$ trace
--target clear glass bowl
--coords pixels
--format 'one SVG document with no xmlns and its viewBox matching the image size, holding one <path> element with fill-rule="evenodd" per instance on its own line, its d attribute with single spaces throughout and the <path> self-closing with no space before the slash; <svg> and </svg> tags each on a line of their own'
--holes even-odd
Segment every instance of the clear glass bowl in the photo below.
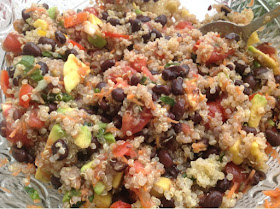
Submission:
<svg viewBox="0 0 280 209">
<path fill-rule="evenodd" d="M 5 208 L 15 208 L 19 207 L 24 208 L 28 205 L 32 206 L 33 205 L 55 208 L 61 207 L 62 194 L 60 194 L 49 185 L 44 184 L 40 182 L 33 177 L 31 179 L 31 186 L 37 190 L 41 198 L 41 203 L 35 205 L 33 202 L 24 190 L 23 179 L 23 175 L 12 176 L 8 169 L 9 163 L 4 166 L 0 167 L 0 207 Z M 62 11 L 69 8 L 76 9 L 83 8 L 89 4 L 89 0 L 47 0 L 43 1 L 39 0 L 1 0 L 0 5 L 0 40 L 3 40 L 6 34 L 13 29 L 12 24 L 14 20 L 21 17 L 21 10 L 29 6 L 33 3 L 47 2 L 51 6 L 57 6 Z M 266 198 L 262 192 L 264 190 L 269 190 L 279 186 L 280 184 L 280 165 L 278 161 L 270 158 L 268 162 L 270 168 L 268 172 L 266 180 L 261 182 L 250 190 L 243 198 L 238 201 L 236 207 L 245 208 L 261 207 L 264 200 Z M 222 3 L 226 4 L 235 10 L 240 11 L 247 6 L 250 0 L 181 0 L 182 4 L 201 19 L 205 14 L 210 12 L 206 10 L 210 4 L 217 3 Z M 267 26 L 260 34 L 261 40 L 271 42 L 280 52 L 280 18 Z M 256 18 L 275 7 L 276 4 L 280 4 L 279 0 L 255 0 L 255 4 L 252 8 Z M 7 158 L 10 164 L 15 161 L 10 157 L 8 148 L 4 138 L 0 137 L 0 159 Z M 6 55 L 0 46 L 0 57 L 1 69 L 5 69 L 4 55 Z M 1 102 L 4 101 L 4 96 L 1 90 L 0 95 Z M 280 148 L 277 149 L 279 154 Z"/>
</svg>

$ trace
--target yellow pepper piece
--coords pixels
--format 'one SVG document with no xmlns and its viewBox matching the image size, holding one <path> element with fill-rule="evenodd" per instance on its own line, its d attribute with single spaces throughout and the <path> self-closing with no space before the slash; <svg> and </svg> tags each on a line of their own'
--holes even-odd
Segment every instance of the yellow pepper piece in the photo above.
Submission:
<svg viewBox="0 0 280 209">
<path fill-rule="evenodd" d="M 181 12 L 181 17 L 184 18 L 190 16 L 190 14 L 188 10 L 186 9 L 182 9 Z"/>
<path fill-rule="evenodd" d="M 46 21 L 39 19 L 37 19 L 33 24 L 34 27 L 36 28 L 40 28 L 45 31 L 48 29 L 48 23 Z"/>
<path fill-rule="evenodd" d="M 154 185 L 151 191 L 151 194 L 156 197 L 162 197 L 164 192 L 168 191 L 169 190 L 172 183 L 172 181 L 168 178 L 164 177 L 160 177 L 160 178 Z"/>
<path fill-rule="evenodd" d="M 100 19 L 93 14 L 90 14 L 88 18 L 88 21 L 93 24 L 98 25 L 102 25 L 103 23 Z"/>
<path fill-rule="evenodd" d="M 255 157 L 257 162 L 260 163 L 263 161 L 264 157 L 264 153 L 263 153 L 260 151 L 258 143 L 254 141 L 251 146 L 251 155 Z"/>
<path fill-rule="evenodd" d="M 257 32 L 253 32 L 249 38 L 247 42 L 247 46 L 253 45 L 260 42 L 260 40 L 258 36 L 258 33 Z"/>
<path fill-rule="evenodd" d="M 178 5 L 176 1 L 172 0 L 170 1 L 168 1 L 165 6 L 165 7 L 170 13 L 174 13 L 177 12 L 178 8 Z"/>
<path fill-rule="evenodd" d="M 233 159 L 232 160 L 234 164 L 239 165 L 243 162 L 244 159 L 239 155 L 240 150 L 239 149 L 240 143 L 241 145 L 241 141 L 239 138 L 232 147 L 231 146 L 229 150 L 232 154 Z"/>
<path fill-rule="evenodd" d="M 42 30 L 39 29 L 37 32 L 38 35 L 42 37 L 45 37 L 46 35 L 46 31 Z"/>
<path fill-rule="evenodd" d="M 112 187 L 115 189 L 119 188 L 120 185 L 122 180 L 123 174 L 123 172 L 118 172 L 114 177 L 112 183 Z"/>
</svg>

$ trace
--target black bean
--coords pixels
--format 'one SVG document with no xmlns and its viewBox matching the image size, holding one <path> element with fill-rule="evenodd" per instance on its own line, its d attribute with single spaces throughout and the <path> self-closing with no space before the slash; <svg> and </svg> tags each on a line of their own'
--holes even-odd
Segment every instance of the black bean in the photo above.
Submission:
<svg viewBox="0 0 280 209">
<path fill-rule="evenodd" d="M 97 146 L 95 147 L 97 148 L 93 149 L 89 146 L 87 149 L 87 154 L 89 159 L 90 158 L 92 154 L 98 150 L 102 146 L 98 140 L 95 136 L 92 136 L 91 143 L 93 143 Z"/>
<path fill-rule="evenodd" d="M 266 130 L 265 133 L 267 141 L 269 142 L 271 146 L 279 146 L 280 144 L 280 135 L 275 131 L 268 129 L 270 130 Z"/>
<path fill-rule="evenodd" d="M 257 77 L 264 73 L 268 72 L 270 70 L 268 68 L 264 67 L 261 67 L 254 69 L 253 74 L 256 78 Z"/>
<path fill-rule="evenodd" d="M 7 73 L 8 71 L 9 78 L 13 78 L 14 77 L 15 69 L 13 66 L 10 66 L 6 68 Z"/>
<path fill-rule="evenodd" d="M 151 0 L 144 0 L 144 2 L 149 2 Z"/>
<path fill-rule="evenodd" d="M 52 152 L 53 155 L 58 154 L 59 156 L 60 157 L 56 160 L 60 161 L 65 159 L 65 157 L 66 159 L 69 153 L 69 149 L 68 146 L 63 139 L 60 139 L 58 140 L 53 144 L 51 148 Z M 58 152 L 62 149 L 61 148 L 64 150 L 64 153 L 62 154 Z"/>
<path fill-rule="evenodd" d="M 60 180 L 61 179 L 53 175 L 51 178 L 51 183 L 54 188 L 57 189 L 62 186 L 62 184 Z"/>
<path fill-rule="evenodd" d="M 239 86 L 244 85 L 243 81 L 239 80 L 235 80 L 235 83 L 233 83 L 237 86 Z"/>
<path fill-rule="evenodd" d="M 156 22 L 162 24 L 163 28 L 167 23 L 167 19 L 166 15 L 160 15 L 153 20 Z"/>
<path fill-rule="evenodd" d="M 238 34 L 234 33 L 230 33 L 226 35 L 225 38 L 231 40 L 236 40 L 237 42 L 240 41 L 240 36 Z"/>
<path fill-rule="evenodd" d="M 33 155 L 29 153 L 28 152 L 27 159 L 27 163 L 29 163 L 34 164 L 35 160 L 35 159 L 34 155 Z"/>
<path fill-rule="evenodd" d="M 171 91 L 174 95 L 178 96 L 176 95 L 182 95 L 184 94 L 183 83 L 183 78 L 179 77 L 179 78 L 173 80 L 171 84 Z"/>
<path fill-rule="evenodd" d="M 170 87 L 167 85 L 157 85 L 153 87 L 152 90 L 153 92 L 159 95 L 163 94 L 168 95 L 169 95 L 171 91 L 170 92 Z"/>
<path fill-rule="evenodd" d="M 163 208 L 174 208 L 175 207 L 174 200 L 175 199 L 168 200 L 164 197 L 161 197 L 160 199 L 161 203 L 160 207 Z"/>
<path fill-rule="evenodd" d="M 160 74 L 158 71 L 154 70 L 150 70 L 151 74 L 154 75 Z"/>
<path fill-rule="evenodd" d="M 266 174 L 263 172 L 259 170 L 257 170 L 254 175 L 250 183 L 252 184 L 250 185 L 257 185 L 259 182 L 260 181 L 265 179 L 266 178 Z"/>
<path fill-rule="evenodd" d="M 154 101 L 158 101 L 160 96 L 157 94 L 153 92 L 152 93 L 152 100 Z"/>
<path fill-rule="evenodd" d="M 153 0 L 154 2 L 158 2 L 160 0 Z"/>
<path fill-rule="evenodd" d="M 111 59 L 107 59 L 109 60 L 105 60 L 100 66 L 102 71 L 104 72 L 115 65 L 115 60 Z"/>
<path fill-rule="evenodd" d="M 274 77 L 275 79 L 275 81 L 278 85 L 280 82 L 280 75 L 275 75 Z"/>
<path fill-rule="evenodd" d="M 247 126 L 242 126 L 242 130 L 244 130 L 247 134 L 252 133 L 255 135 L 257 134 L 257 130 L 255 128 Z"/>
<path fill-rule="evenodd" d="M 201 199 L 199 203 L 200 206 L 206 208 L 217 208 L 221 206 L 223 197 L 222 193 L 218 191 L 210 191 L 207 195 L 203 196 L 205 197 Z"/>
<path fill-rule="evenodd" d="M 24 115 L 25 111 L 23 108 L 16 108 L 13 113 L 13 119 L 15 120 L 19 119 Z"/>
<path fill-rule="evenodd" d="M 23 148 L 17 148 L 16 145 L 12 147 L 11 150 L 12 151 L 12 155 L 15 159 L 16 160 L 19 162 L 27 162 L 28 158 L 27 159 L 28 154 L 26 150 Z"/>
<path fill-rule="evenodd" d="M 197 55 L 193 53 L 191 54 L 191 58 L 194 64 L 195 62 L 196 64 L 197 56 Z"/>
<path fill-rule="evenodd" d="M 210 144 L 209 143 L 209 139 L 204 137 L 202 138 L 196 142 L 198 143 L 202 143 L 206 145 Z"/>
<path fill-rule="evenodd" d="M 113 120 L 113 124 L 114 124 L 116 128 L 121 129 L 122 125 L 122 117 L 119 115 L 118 115 L 114 117 Z"/>
<path fill-rule="evenodd" d="M 230 9 L 227 5 L 223 5 L 221 8 L 221 12 L 224 12 L 225 13 L 225 17 L 226 16 L 232 11 L 231 8 Z"/>
<path fill-rule="evenodd" d="M 15 77 L 17 78 L 13 78 L 12 82 L 14 86 L 18 86 L 19 84 L 19 82 L 20 76 Z"/>
<path fill-rule="evenodd" d="M 222 179 L 224 180 L 219 180 L 217 183 L 215 188 L 219 191 L 223 193 L 230 188 L 231 184 L 231 180 L 230 182 L 227 178 Z"/>
<path fill-rule="evenodd" d="M 136 18 L 142 22 L 145 23 L 150 21 L 152 19 L 148 16 L 138 15 L 137 16 Z"/>
<path fill-rule="evenodd" d="M 236 61 L 234 62 L 235 66 L 235 71 L 241 75 L 243 75 L 245 71 L 245 70 L 248 66 L 244 64 L 240 64 L 240 63 Z"/>
<path fill-rule="evenodd" d="M 116 101 L 121 102 L 126 98 L 126 94 L 125 94 L 123 89 L 121 88 L 117 88 L 113 90 L 111 94 L 112 94 L 112 98 Z"/>
<path fill-rule="evenodd" d="M 45 37 L 41 37 L 38 42 L 40 44 L 48 44 L 52 46 L 52 51 L 56 50 L 55 49 L 55 47 L 56 43 L 55 40 L 54 40 L 50 38 Z"/>
<path fill-rule="evenodd" d="M 51 104 L 48 104 L 49 108 L 49 112 L 56 111 L 57 109 L 57 104 L 53 103 L 49 103 Z"/>
<path fill-rule="evenodd" d="M 250 88 L 253 90 L 253 88 L 254 90 L 257 84 L 257 82 L 253 75 L 249 74 L 243 78 L 243 82 L 246 83 L 248 83 Z"/>
<path fill-rule="evenodd" d="M 113 26 L 121 25 L 120 24 L 120 20 L 116 18 L 109 18 L 107 21 Z"/>
<path fill-rule="evenodd" d="M 151 36 L 151 32 L 147 32 L 149 33 L 142 35 L 142 36 L 144 43 L 146 43 L 150 40 Z"/>
<path fill-rule="evenodd" d="M 47 11 L 49 9 L 49 5 L 45 3 L 43 3 L 42 5 Z"/>
<path fill-rule="evenodd" d="M 233 64 L 229 64 L 225 66 L 231 70 L 231 71 L 235 69 L 234 68 Z"/>
<path fill-rule="evenodd" d="M 159 161 L 163 164 L 165 168 L 169 168 L 173 166 L 173 161 L 168 151 L 164 149 L 160 149 L 157 154 L 159 158 Z"/>
<path fill-rule="evenodd" d="M 245 86 L 243 82 L 244 81 L 239 80 L 235 80 L 235 83 L 233 83 L 237 86 L 239 86 L 243 85 L 244 87 L 243 93 L 247 95 L 250 95 L 251 93 L 251 89 L 250 88 Z"/>
<path fill-rule="evenodd" d="M 26 55 L 31 55 L 35 57 L 41 56 L 41 49 L 33 42 L 29 42 L 25 44 L 23 48 L 23 54 Z"/>
<path fill-rule="evenodd" d="M 176 166 L 174 165 L 166 169 L 167 173 L 172 177 L 175 179 L 176 179 L 179 173 L 179 172 Z"/>
<path fill-rule="evenodd" d="M 129 82 L 129 84 L 133 86 L 137 86 L 141 81 L 141 79 L 139 75 L 136 74 L 132 76 Z"/>
<path fill-rule="evenodd" d="M 206 91 L 206 97 L 208 100 L 209 101 L 214 101 L 218 99 L 221 91 L 221 89 L 219 85 L 215 87 L 215 93 L 212 94 L 210 88 L 207 88 Z"/>
<path fill-rule="evenodd" d="M 182 124 L 180 123 L 176 124 L 175 125 L 174 123 L 173 128 L 175 132 L 175 133 L 179 134 L 178 133 L 182 132 Z"/>
<path fill-rule="evenodd" d="M 104 20 L 107 20 L 109 16 L 110 15 L 106 12 L 102 12 L 102 17 L 100 17 Z"/>
<path fill-rule="evenodd" d="M 65 51 L 64 58 L 66 60 L 67 60 L 69 55 L 72 54 L 76 56 L 78 55 L 78 52 L 74 49 L 68 49 Z"/>
<path fill-rule="evenodd" d="M 66 38 L 64 34 L 64 33 L 58 30 L 58 31 L 55 32 L 55 37 L 57 41 L 61 44 L 64 44 L 66 42 Z"/>
<path fill-rule="evenodd" d="M 32 17 L 31 16 L 30 12 L 25 12 L 25 8 L 23 11 L 22 9 L 22 17 L 25 22 L 28 18 Z"/>
<path fill-rule="evenodd" d="M 177 120 L 179 120 L 183 117 L 185 110 L 185 100 L 181 99 L 179 100 L 178 100 L 172 108 L 171 111 L 175 116 L 176 121 Z"/>
<path fill-rule="evenodd" d="M 104 99 L 99 102 L 98 103 L 99 108 L 104 111 L 108 110 L 109 106 L 109 105 L 105 99 Z"/>
<path fill-rule="evenodd" d="M 40 65 L 40 69 L 42 73 L 42 75 L 44 75 L 48 73 L 49 71 L 48 65 L 44 62 L 40 61 L 36 63 L 39 65 Z"/>
<path fill-rule="evenodd" d="M 171 38 L 171 36 L 165 36 L 166 41 L 167 40 L 170 40 Z"/>
<path fill-rule="evenodd" d="M 7 124 L 5 119 L 1 121 L 0 126 L 0 133 L 2 137 L 6 137 L 6 126 Z"/>
<path fill-rule="evenodd" d="M 200 124 L 200 123 L 202 120 L 202 118 L 200 114 L 198 113 L 200 112 L 195 112 L 193 116 L 192 115 L 191 119 L 194 123 L 194 125 L 196 125 Z"/>
<path fill-rule="evenodd" d="M 127 167 L 128 165 L 125 163 L 121 161 L 116 158 L 114 158 L 110 160 L 110 164 L 115 171 L 120 172 L 124 171 Z"/>
<path fill-rule="evenodd" d="M 134 46 L 133 44 L 130 45 L 126 48 L 130 51 L 132 51 Z"/>
<path fill-rule="evenodd" d="M 98 88 L 100 90 L 105 87 L 107 83 L 103 82 L 99 82 L 96 86 L 96 88 Z"/>
<path fill-rule="evenodd" d="M 187 76 L 189 72 L 189 67 L 187 65 L 183 65 L 181 66 L 171 66 L 167 68 L 165 68 L 162 72 L 162 78 L 165 80 L 172 80 L 178 77 L 183 77 L 183 78 Z"/>
<path fill-rule="evenodd" d="M 130 21 L 131 25 L 131 29 L 132 33 L 139 31 L 141 28 L 142 27 L 141 22 L 139 19 L 134 19 L 136 20 L 132 20 Z"/>
<path fill-rule="evenodd" d="M 206 159 L 207 158 L 212 154 L 219 155 L 219 149 L 213 146 L 208 146 L 207 150 L 203 152 L 202 157 L 202 158 Z"/>
<path fill-rule="evenodd" d="M 161 38 L 162 36 L 162 35 L 158 30 L 154 29 L 152 29 L 150 33 L 150 38 L 152 35 L 155 36 L 155 38 Z M 153 35 L 153 34 L 154 34 L 155 35 Z"/>
<path fill-rule="evenodd" d="M 101 122 L 106 123 L 110 123 L 112 120 L 108 117 L 110 116 L 105 115 L 101 115 Z"/>
</svg>

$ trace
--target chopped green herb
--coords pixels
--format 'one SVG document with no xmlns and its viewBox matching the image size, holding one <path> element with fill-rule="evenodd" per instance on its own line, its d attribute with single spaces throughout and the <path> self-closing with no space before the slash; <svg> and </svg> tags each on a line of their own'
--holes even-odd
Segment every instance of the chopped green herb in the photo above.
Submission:
<svg viewBox="0 0 280 209">
<path fill-rule="evenodd" d="M 271 119 L 269 120 L 268 121 L 268 125 L 271 126 L 275 126 L 275 122 Z"/>
<path fill-rule="evenodd" d="M 161 97 L 160 98 L 160 99 L 162 102 L 171 106 L 174 106 L 175 104 L 175 100 L 167 96 L 163 96 Z"/>
<path fill-rule="evenodd" d="M 83 201 L 78 201 L 78 202 L 72 205 L 71 208 L 79 208 L 85 203 L 87 202 Z"/>
<path fill-rule="evenodd" d="M 78 190 L 72 189 L 70 191 L 66 192 L 64 196 L 62 201 L 65 202 L 69 202 L 72 197 L 75 196 L 80 196 L 81 194 L 82 193 Z"/>
<path fill-rule="evenodd" d="M 99 93 L 100 91 L 100 89 L 98 88 L 94 88 L 94 93 Z"/>
<path fill-rule="evenodd" d="M 187 177 L 193 181 L 195 181 L 197 179 L 193 177 Z"/>
<path fill-rule="evenodd" d="M 136 9 L 135 11 L 136 15 L 141 15 L 143 13 L 140 9 Z"/>
<path fill-rule="evenodd" d="M 38 192 L 38 191 L 31 187 L 25 186 L 24 189 L 30 197 L 32 200 L 40 200 L 40 198 Z"/>
<path fill-rule="evenodd" d="M 173 62 L 171 63 L 169 63 L 164 66 L 164 68 L 167 68 L 171 66 L 179 66 L 180 64 L 181 63 Z"/>
<path fill-rule="evenodd" d="M 183 178 L 186 178 L 187 176 L 186 172 L 185 174 L 184 172 L 182 175 Z"/>
<path fill-rule="evenodd" d="M 145 77 L 144 75 L 141 79 L 140 83 L 143 85 L 143 83 L 144 85 L 147 79 L 146 75 Z"/>
<path fill-rule="evenodd" d="M 35 60 L 34 56 L 25 55 L 21 57 L 23 58 L 15 65 L 20 64 L 21 64 L 25 66 L 25 68 L 24 72 L 26 73 L 33 68 L 35 61 Z"/>
<path fill-rule="evenodd" d="M 56 17 L 56 15 L 57 7 L 52 7 L 47 10 L 47 11 L 50 18 L 55 19 Z"/>
<path fill-rule="evenodd" d="M 98 34 L 94 35 L 94 37 L 93 37 L 89 35 L 88 35 L 87 39 L 89 43 L 93 45 L 95 47 L 99 49 L 103 48 L 107 43 L 106 39 L 100 35 L 96 35 Z"/>
<path fill-rule="evenodd" d="M 107 128 L 107 124 L 105 123 L 100 123 L 98 124 L 101 130 L 102 129 L 106 129 Z"/>
<path fill-rule="evenodd" d="M 221 163 L 224 156 L 225 156 L 225 152 L 221 152 L 221 154 L 219 156 L 219 160 Z"/>
<path fill-rule="evenodd" d="M 256 68 L 262 67 L 261 66 L 261 65 L 258 61 L 254 60 L 253 63 L 253 67 Z"/>
<path fill-rule="evenodd" d="M 89 195 L 88 200 L 91 202 L 93 202 L 94 196 L 94 194 L 90 196 Z"/>
<path fill-rule="evenodd" d="M 0 110 L 1 113 L 3 111 L 1 107 Z"/>
<path fill-rule="evenodd" d="M 37 70 L 33 72 L 30 76 L 31 79 L 35 81 L 39 81 L 43 79 L 43 76 L 41 74 L 41 70 L 37 69 Z"/>
<path fill-rule="evenodd" d="M 104 137 L 105 129 L 101 128 L 98 130 L 98 132 L 96 136 L 98 139 L 102 140 Z"/>
<path fill-rule="evenodd" d="M 92 126 L 94 125 L 90 122 L 85 122 L 84 125 L 88 126 Z"/>
<path fill-rule="evenodd" d="M 53 56 L 52 52 L 47 51 L 43 51 L 45 52 L 42 52 L 42 55 L 45 57 L 49 57 L 49 58 L 53 57 Z"/>
<path fill-rule="evenodd" d="M 111 133 L 106 133 L 104 136 L 104 138 L 107 142 L 108 143 L 110 144 L 115 142 L 116 141 L 114 135 Z"/>
<path fill-rule="evenodd" d="M 62 95 L 62 101 L 67 102 L 73 100 L 73 97 L 71 95 L 64 93 Z"/>
</svg>

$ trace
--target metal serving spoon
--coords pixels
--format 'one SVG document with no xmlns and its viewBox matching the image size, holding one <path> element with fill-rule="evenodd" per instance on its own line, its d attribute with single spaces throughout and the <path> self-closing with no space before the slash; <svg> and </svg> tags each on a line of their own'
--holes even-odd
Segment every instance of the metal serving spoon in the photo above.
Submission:
<svg viewBox="0 0 280 209">
<path fill-rule="evenodd" d="M 280 5 L 279 5 L 269 12 L 251 22 L 250 24 L 242 26 L 230 22 L 224 21 L 218 21 L 209 23 L 201 27 L 200 30 L 203 34 L 213 31 L 213 32 L 217 32 L 223 36 L 224 36 L 230 33 L 234 33 L 239 34 L 243 41 L 247 42 L 247 41 L 251 34 L 262 26 L 266 24 L 274 19 L 279 16 L 280 16 Z"/>
</svg>

